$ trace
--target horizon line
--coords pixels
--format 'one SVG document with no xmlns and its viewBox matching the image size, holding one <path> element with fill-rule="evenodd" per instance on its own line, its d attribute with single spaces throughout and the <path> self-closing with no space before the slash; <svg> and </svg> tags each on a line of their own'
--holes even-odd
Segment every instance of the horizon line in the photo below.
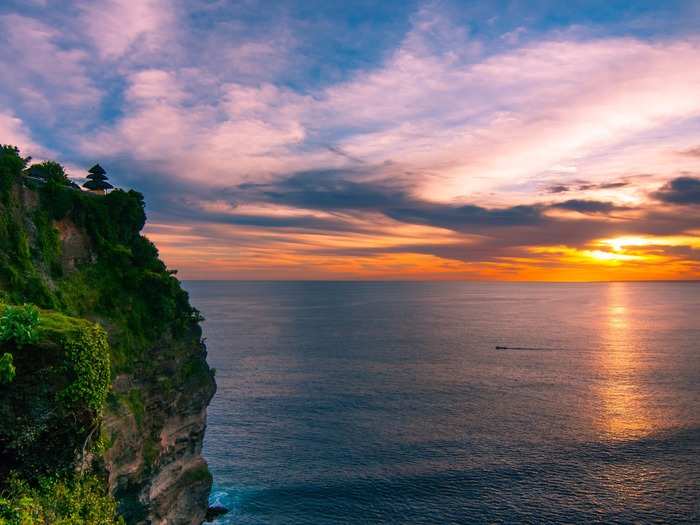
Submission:
<svg viewBox="0 0 700 525">
<path fill-rule="evenodd" d="M 487 280 L 467 279 L 234 279 L 183 279 L 178 279 L 183 282 L 272 282 L 334 282 L 381 283 L 394 282 L 427 283 L 451 282 L 480 283 L 498 283 L 521 284 L 527 283 L 540 284 L 584 284 L 607 283 L 700 283 L 700 279 L 630 279 L 626 280 L 622 279 L 610 280 L 582 280 L 578 281 L 556 280 L 549 281 L 543 280 L 505 280 L 491 279 Z"/>
</svg>

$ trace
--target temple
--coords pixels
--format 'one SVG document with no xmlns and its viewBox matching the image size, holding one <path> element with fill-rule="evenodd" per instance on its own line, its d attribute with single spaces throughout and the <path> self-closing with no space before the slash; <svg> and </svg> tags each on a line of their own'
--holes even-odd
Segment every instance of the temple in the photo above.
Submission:
<svg viewBox="0 0 700 525">
<path fill-rule="evenodd" d="M 99 164 L 96 164 L 88 170 L 89 174 L 87 177 L 88 180 L 83 185 L 84 188 L 93 193 L 101 195 L 105 195 L 107 191 L 115 188 L 107 181 L 106 172 Z"/>
</svg>

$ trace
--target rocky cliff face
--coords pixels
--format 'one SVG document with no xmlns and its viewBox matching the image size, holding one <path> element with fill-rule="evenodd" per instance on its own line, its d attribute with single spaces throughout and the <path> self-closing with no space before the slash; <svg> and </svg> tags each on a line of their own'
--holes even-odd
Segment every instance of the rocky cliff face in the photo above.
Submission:
<svg viewBox="0 0 700 525">
<path fill-rule="evenodd" d="M 5 250 L 0 256 L 0 303 L 15 304 L 28 302 L 101 324 L 108 333 L 112 356 L 112 387 L 102 412 L 99 436 L 104 445 L 89 454 L 88 461 L 103 478 L 116 499 L 120 514 L 128 524 L 177 525 L 202 524 L 212 480 L 201 452 L 206 423 L 206 408 L 215 390 L 213 375 L 206 362 L 206 350 L 202 341 L 198 313 L 191 308 L 176 279 L 159 260 L 155 248 L 139 234 L 144 221 L 142 196 L 134 192 L 116 192 L 106 197 L 87 195 L 63 187 L 29 188 L 17 174 L 13 184 L 6 184 L 0 205 L 0 242 Z M 98 433 L 85 437 L 96 442 Z"/>
<path fill-rule="evenodd" d="M 112 403 L 105 419 L 105 427 L 110 439 L 110 446 L 105 454 L 105 465 L 108 472 L 110 489 L 119 502 L 122 514 L 129 523 L 149 523 L 155 525 L 198 525 L 204 521 L 211 484 L 211 477 L 201 454 L 206 422 L 206 408 L 215 389 L 204 360 L 205 354 L 204 347 L 193 338 L 188 345 L 182 341 L 166 340 L 152 351 L 152 373 L 145 377 L 134 374 L 119 374 L 113 384 Z M 178 370 L 183 355 L 191 363 L 196 359 L 201 370 L 188 378 Z"/>
<path fill-rule="evenodd" d="M 206 423 L 206 409 L 215 391 L 215 384 L 206 362 L 206 352 L 198 325 L 176 338 L 167 334 L 148 350 L 132 372 L 118 374 L 115 378 L 105 414 L 104 427 L 109 439 L 109 446 L 104 455 L 104 466 L 108 473 L 109 489 L 118 501 L 120 513 L 128 523 L 156 525 L 199 525 L 204 521 L 212 479 L 201 453 Z M 96 260 L 88 235 L 69 219 L 54 222 L 61 244 L 61 262 L 65 276 Z M 24 198 L 29 202 L 36 201 L 31 191 L 24 190 Z"/>
</svg>

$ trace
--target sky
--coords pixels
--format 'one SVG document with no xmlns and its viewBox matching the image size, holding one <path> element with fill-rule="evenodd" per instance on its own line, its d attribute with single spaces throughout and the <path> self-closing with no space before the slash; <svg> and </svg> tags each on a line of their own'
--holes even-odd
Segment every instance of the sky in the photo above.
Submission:
<svg viewBox="0 0 700 525">
<path fill-rule="evenodd" d="M 0 143 L 16 144 L 35 160 L 56 159 L 80 182 L 91 165 L 99 161 L 115 186 L 144 193 L 149 220 L 146 231 L 168 265 L 186 279 L 394 279 L 545 280 L 566 281 L 700 278 L 700 1 L 623 1 L 611 0 L 353 1 L 93 0 L 79 1 L 5 0 L 0 3 Z"/>
</svg>

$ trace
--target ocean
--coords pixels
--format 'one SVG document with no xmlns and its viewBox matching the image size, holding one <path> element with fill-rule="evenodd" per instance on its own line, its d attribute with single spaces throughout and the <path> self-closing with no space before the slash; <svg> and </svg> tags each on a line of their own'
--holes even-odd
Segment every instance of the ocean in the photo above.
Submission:
<svg viewBox="0 0 700 525">
<path fill-rule="evenodd" d="M 700 523 L 700 284 L 684 282 L 555 284 L 533 283 L 397 282 L 188 282 L 192 303 L 203 312 L 209 364 L 216 369 L 218 391 L 210 406 L 204 452 L 215 480 L 211 501 L 232 510 L 216 523 L 244 525 L 547 523 Z"/>
</svg>

